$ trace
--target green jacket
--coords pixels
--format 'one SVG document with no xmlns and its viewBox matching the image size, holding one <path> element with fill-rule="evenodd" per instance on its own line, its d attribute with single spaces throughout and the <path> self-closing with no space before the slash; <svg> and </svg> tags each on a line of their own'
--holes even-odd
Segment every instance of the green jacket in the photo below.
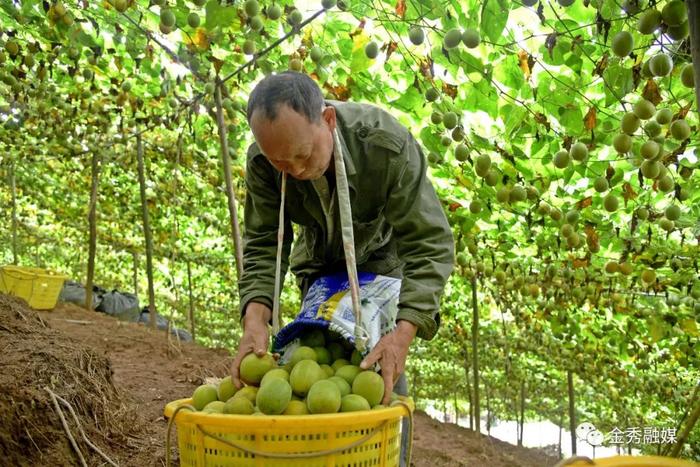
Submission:
<svg viewBox="0 0 700 467">
<path fill-rule="evenodd" d="M 439 302 L 446 282 L 453 269 L 454 247 L 452 234 L 440 202 L 426 174 L 426 160 L 419 145 L 406 128 L 387 112 L 367 104 L 327 101 L 335 108 L 350 192 L 357 266 L 358 270 L 402 278 L 398 317 L 418 325 L 418 337 L 431 340 L 439 326 Z M 272 307 L 281 183 L 281 173 L 272 166 L 254 143 L 250 146 L 247 156 L 243 274 L 239 281 L 241 312 L 251 300 Z M 285 210 L 285 235 L 282 259 L 282 274 L 290 265 L 304 294 L 315 276 L 346 269 L 338 219 L 332 244 L 328 245 L 327 228 L 320 200 L 311 183 L 288 177 Z M 290 220 L 299 225 L 300 236 L 291 252 L 293 236 Z"/>
</svg>

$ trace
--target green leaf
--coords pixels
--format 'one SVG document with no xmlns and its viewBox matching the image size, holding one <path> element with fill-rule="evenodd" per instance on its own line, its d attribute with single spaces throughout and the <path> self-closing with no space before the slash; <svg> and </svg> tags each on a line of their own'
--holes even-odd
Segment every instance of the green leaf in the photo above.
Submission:
<svg viewBox="0 0 700 467">
<path fill-rule="evenodd" d="M 509 0 L 485 0 L 482 7 L 481 16 L 481 35 L 488 38 L 492 42 L 497 43 L 502 36 L 502 33 L 507 23 L 509 14 Z"/>
<path fill-rule="evenodd" d="M 206 20 L 204 25 L 207 30 L 211 30 L 220 27 L 224 28 L 232 23 L 237 16 L 237 11 L 235 6 L 222 6 L 218 0 L 210 0 L 206 5 L 205 9 L 206 13 Z"/>
</svg>

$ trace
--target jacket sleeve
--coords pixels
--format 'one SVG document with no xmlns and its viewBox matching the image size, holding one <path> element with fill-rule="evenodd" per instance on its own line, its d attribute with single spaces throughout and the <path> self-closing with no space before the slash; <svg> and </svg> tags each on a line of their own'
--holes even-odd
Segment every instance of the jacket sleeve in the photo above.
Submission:
<svg viewBox="0 0 700 467">
<path fill-rule="evenodd" d="M 410 133 L 394 168 L 397 176 L 391 185 L 386 209 L 386 215 L 396 237 L 399 258 L 404 262 L 402 284 L 400 293 L 397 318 L 411 322 L 418 327 L 417 336 L 428 340 L 433 338 L 439 326 L 439 314 L 440 298 L 446 283 L 454 267 L 454 246 L 452 232 L 440 202 L 432 185 L 426 174 L 426 160 L 419 145 Z"/>
<path fill-rule="evenodd" d="M 262 157 L 252 157 L 249 154 L 245 178 L 246 188 L 246 197 L 244 211 L 243 260 L 243 273 L 238 282 L 239 290 L 241 317 L 245 314 L 246 305 L 251 301 L 262 303 L 272 308 L 273 303 L 278 224 L 281 195 L 276 179 L 276 173 L 269 163 Z M 285 229 L 281 268 L 282 282 L 288 268 L 290 250 L 293 237 L 292 227 L 289 218 L 285 215 Z"/>
</svg>

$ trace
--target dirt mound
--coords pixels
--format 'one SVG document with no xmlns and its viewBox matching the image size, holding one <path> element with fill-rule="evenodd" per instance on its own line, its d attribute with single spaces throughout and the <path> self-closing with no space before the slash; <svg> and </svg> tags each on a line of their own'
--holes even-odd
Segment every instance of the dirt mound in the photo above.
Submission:
<svg viewBox="0 0 700 467">
<path fill-rule="evenodd" d="M 70 465 L 78 461 L 55 405 L 59 404 L 64 415 L 65 421 L 88 465 L 104 464 L 105 460 L 85 442 L 67 405 L 60 403 L 58 398 L 64 399 L 73 409 L 88 439 L 108 456 L 118 462 L 119 456 L 115 453 L 126 438 L 125 433 L 138 433 L 140 426 L 138 417 L 127 409 L 112 381 L 112 370 L 108 359 L 91 348 L 52 328 L 21 299 L 0 294 L 0 351 L 2 366 L 0 373 L 0 433 L 0 457 L 6 465 Z M 57 396 L 55 402 L 49 390 Z"/>
</svg>

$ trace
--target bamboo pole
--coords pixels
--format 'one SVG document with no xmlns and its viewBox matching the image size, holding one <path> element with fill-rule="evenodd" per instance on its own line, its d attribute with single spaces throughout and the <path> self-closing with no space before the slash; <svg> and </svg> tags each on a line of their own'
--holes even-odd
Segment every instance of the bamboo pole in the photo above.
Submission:
<svg viewBox="0 0 700 467">
<path fill-rule="evenodd" d="M 13 264 L 17 265 L 19 260 L 18 253 L 17 228 L 18 224 L 17 217 L 16 185 L 14 166 L 14 162 L 10 162 L 9 169 L 9 174 L 11 193 L 12 231 L 12 244 Z"/>
<path fill-rule="evenodd" d="M 85 308 L 89 310 L 93 310 L 93 288 L 95 268 L 96 246 L 96 210 L 99 182 L 100 151 L 94 149 L 91 160 L 91 188 L 88 215 L 89 233 L 88 258 L 86 288 Z"/>
<path fill-rule="evenodd" d="M 569 428 L 571 436 L 572 450 L 572 455 L 576 455 L 577 451 L 576 446 L 576 434 L 575 432 L 576 428 L 574 391 L 573 378 L 573 374 L 571 370 L 567 370 L 568 395 L 569 403 Z"/>
<path fill-rule="evenodd" d="M 153 275 L 153 248 L 146 194 L 143 143 L 140 133 L 137 137 L 137 157 L 138 173 L 140 192 L 142 211 L 143 227 L 146 246 L 146 268 L 148 284 L 148 290 L 150 325 L 154 330 L 156 327 L 156 320 L 155 299 Z"/>
<path fill-rule="evenodd" d="M 478 332 L 479 322 L 477 298 L 477 280 L 476 275 L 472 278 L 472 304 L 473 308 L 472 331 L 472 356 L 473 376 L 474 412 L 474 420 L 475 426 L 474 428 L 477 433 L 480 433 L 480 414 L 479 391 L 479 377 L 478 354 Z"/>
<path fill-rule="evenodd" d="M 686 4 L 688 11 L 690 45 L 695 79 L 694 84 L 696 99 L 696 108 L 700 116 L 700 0 L 686 0 Z"/>
<path fill-rule="evenodd" d="M 192 340 L 195 341 L 195 328 L 194 307 L 194 303 L 192 287 L 192 282 L 191 265 L 190 261 L 186 261 L 187 268 L 188 282 L 189 304 L 189 314 L 190 332 L 192 336 Z"/>
<path fill-rule="evenodd" d="M 132 251 L 133 265 L 133 278 L 134 296 L 135 294 L 138 298 L 139 291 L 138 282 L 138 254 L 134 251 Z"/>
<path fill-rule="evenodd" d="M 687 440 L 692 430 L 700 417 L 700 401 L 698 401 L 695 406 L 695 407 L 690 415 L 687 420 L 685 426 L 683 430 L 678 437 L 670 452 L 670 457 L 678 457 L 679 454 L 683 445 Z"/>
<path fill-rule="evenodd" d="M 216 112 L 217 123 L 220 141 L 220 145 L 227 196 L 232 238 L 234 244 L 236 261 L 237 278 L 240 279 L 243 273 L 243 262 L 242 243 L 237 210 L 237 205 L 233 186 L 226 123 L 225 123 L 223 114 L 221 86 L 223 86 L 221 82 L 217 81 L 215 92 Z"/>
</svg>

